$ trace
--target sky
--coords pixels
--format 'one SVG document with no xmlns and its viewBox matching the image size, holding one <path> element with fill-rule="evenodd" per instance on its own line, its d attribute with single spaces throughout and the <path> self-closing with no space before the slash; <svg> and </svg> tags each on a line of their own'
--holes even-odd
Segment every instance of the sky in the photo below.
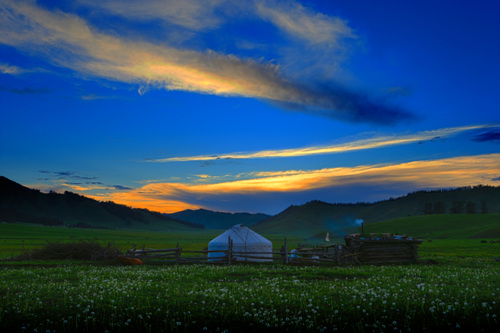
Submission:
<svg viewBox="0 0 500 333">
<path fill-rule="evenodd" d="M 201 208 L 217 211 L 277 214 L 291 205 L 300 205 L 315 199 L 333 203 L 374 202 L 420 190 L 482 185 L 500 186 L 500 114 L 498 106 L 500 45 L 498 41 L 500 1 L 388 1 L 355 0 L 327 1 L 130 0 L 22 1 L 0 0 L 0 174 L 29 188 L 59 192 L 70 191 L 97 199 L 166 213 Z"/>
</svg>

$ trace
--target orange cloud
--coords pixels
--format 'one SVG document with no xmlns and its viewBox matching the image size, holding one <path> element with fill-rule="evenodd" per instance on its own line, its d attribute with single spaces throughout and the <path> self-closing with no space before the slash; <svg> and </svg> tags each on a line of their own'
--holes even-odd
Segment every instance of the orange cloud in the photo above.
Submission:
<svg viewBox="0 0 500 333">
<path fill-rule="evenodd" d="M 365 94 L 330 86 L 320 89 L 310 82 L 292 80 L 293 76 L 283 75 L 279 66 L 263 59 L 255 60 L 219 53 L 209 50 L 204 52 L 174 47 L 166 42 L 161 44 L 146 42 L 147 37 L 137 40 L 122 37 L 129 34 L 119 32 L 112 34 L 103 32 L 80 16 L 55 10 L 51 11 L 37 5 L 33 2 L 0 1 L 0 21 L 3 27 L 0 42 L 27 53 L 41 56 L 57 66 L 68 68 L 84 75 L 140 85 L 139 93 L 143 94 L 150 87 L 227 96 L 236 96 L 262 99 L 276 102 L 283 107 L 295 105 L 294 110 L 308 110 L 313 114 L 350 121 L 360 121 L 387 124 L 414 117 L 408 112 L 380 101 L 367 102 Z M 330 18 L 324 15 L 315 15 L 313 11 L 298 6 L 293 11 L 261 6 L 259 12 L 262 18 L 272 22 L 281 29 L 314 43 L 330 41 L 328 49 L 342 36 L 352 36 L 351 32 L 344 21 Z"/>
<path fill-rule="evenodd" d="M 264 172 L 248 174 L 254 178 L 216 183 L 193 184 L 183 183 L 154 183 L 145 185 L 140 188 L 128 192 L 112 193 L 105 196 L 93 196 L 100 200 L 109 200 L 135 207 L 142 207 L 164 212 L 172 212 L 190 208 L 198 208 L 202 206 L 201 202 L 228 200 L 233 196 L 254 196 L 285 193 L 296 193 L 313 190 L 329 188 L 334 189 L 341 186 L 372 185 L 372 186 L 403 183 L 413 184 L 414 188 L 442 188 L 457 187 L 469 185 L 496 185 L 493 179 L 500 175 L 500 153 L 475 156 L 464 156 L 438 160 L 418 161 L 396 164 L 365 165 L 353 167 L 329 168 L 317 170 L 291 170 L 279 172 Z"/>
<path fill-rule="evenodd" d="M 164 200 L 153 197 L 149 197 L 137 190 L 131 190 L 133 191 L 123 193 L 117 192 L 107 195 L 89 195 L 87 196 L 99 201 L 111 201 L 131 207 L 147 209 L 153 211 L 167 213 L 171 213 L 188 209 L 197 209 L 201 206 L 191 204 L 173 199 Z"/>
<path fill-rule="evenodd" d="M 124 39 L 98 32 L 83 19 L 75 15 L 57 11 L 51 12 L 30 3 L 20 3 L 8 1 L 0 7 L 0 20 L 5 22 L 4 29 L 0 38 L 0 43 L 35 52 L 45 54 L 53 62 L 60 66 L 67 67 L 82 73 L 130 83 L 140 83 L 162 88 L 214 94 L 266 98 L 284 101 L 289 101 L 291 97 L 299 93 L 297 89 L 284 82 L 278 73 L 278 66 L 216 53 L 212 51 L 202 52 L 179 49 L 167 46 Z"/>
</svg>

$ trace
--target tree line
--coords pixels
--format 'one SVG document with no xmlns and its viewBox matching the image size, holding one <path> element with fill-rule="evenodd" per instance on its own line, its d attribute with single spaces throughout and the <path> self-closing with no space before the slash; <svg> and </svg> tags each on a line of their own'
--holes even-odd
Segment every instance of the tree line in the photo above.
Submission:
<svg viewBox="0 0 500 333">
<path fill-rule="evenodd" d="M 477 214 L 478 212 L 482 214 L 488 214 L 487 202 L 483 199 L 479 208 L 476 203 L 470 200 L 465 201 L 459 200 L 453 201 L 449 207 L 442 201 L 432 202 L 426 202 L 423 213 L 426 215 L 433 214 L 447 214 L 445 213 L 454 214 Z"/>
</svg>

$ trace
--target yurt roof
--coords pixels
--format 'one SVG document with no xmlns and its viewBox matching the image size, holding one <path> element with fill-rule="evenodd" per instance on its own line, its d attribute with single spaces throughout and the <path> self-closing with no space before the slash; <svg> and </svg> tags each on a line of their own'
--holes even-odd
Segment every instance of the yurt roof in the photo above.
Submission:
<svg viewBox="0 0 500 333">
<path fill-rule="evenodd" d="M 273 244 L 269 240 L 257 233 L 241 224 L 237 224 L 232 227 L 209 242 L 209 244 L 214 243 L 228 243 L 228 236 L 232 239 L 234 244 L 242 243 L 243 244 L 257 244 L 255 243 Z"/>
</svg>

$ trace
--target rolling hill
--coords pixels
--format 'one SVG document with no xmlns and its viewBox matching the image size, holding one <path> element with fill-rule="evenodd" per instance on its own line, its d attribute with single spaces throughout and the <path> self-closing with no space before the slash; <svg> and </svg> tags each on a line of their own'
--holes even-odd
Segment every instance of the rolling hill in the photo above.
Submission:
<svg viewBox="0 0 500 333">
<path fill-rule="evenodd" d="M 47 225 L 60 225 L 93 228 L 106 228 L 174 231 L 186 231 L 204 228 L 200 225 L 174 219 L 163 214 L 143 209 L 133 209 L 129 207 L 111 202 L 101 202 L 70 192 L 62 194 L 53 192 L 46 194 L 37 190 L 29 189 L 4 177 L 0 176 L 0 222 L 20 222 Z"/>
<path fill-rule="evenodd" d="M 316 235 L 323 238 L 327 230 L 332 237 L 359 230 L 359 221 L 363 221 L 367 230 L 373 225 L 410 217 L 415 219 L 401 220 L 401 223 L 427 223 L 425 217 L 433 216 L 432 221 L 449 223 L 449 231 L 454 224 L 468 228 L 486 216 L 500 214 L 500 187 L 482 186 L 416 192 L 400 197 L 372 203 L 328 203 L 320 201 L 313 201 L 297 206 L 291 206 L 273 217 L 262 214 L 212 212 L 207 210 L 188 210 L 172 214 L 163 214 L 143 209 L 135 209 L 110 202 L 101 202 L 70 192 L 60 194 L 52 192 L 47 194 L 36 190 L 29 189 L 4 177 L 0 177 L 0 221 L 99 228 L 134 229 L 166 231 L 187 231 L 203 229 L 226 229 L 235 224 L 243 224 L 262 234 L 274 234 L 296 236 L 307 238 Z M 485 238 L 488 234 L 495 234 L 495 222 L 498 226 L 498 219 L 493 219 L 492 225 L 485 227 L 483 231 L 470 229 L 470 234 Z"/>
<path fill-rule="evenodd" d="M 364 229 L 365 233 L 373 233 L 392 232 L 398 234 L 406 234 L 418 238 L 429 238 L 442 239 L 446 238 L 455 239 L 480 238 L 500 238 L 500 213 L 492 214 L 454 214 L 432 215 L 425 215 L 400 218 L 366 225 Z"/>
<path fill-rule="evenodd" d="M 196 210 L 186 210 L 167 215 L 173 218 L 198 224 L 204 225 L 206 229 L 227 229 L 236 224 L 242 224 L 249 227 L 262 220 L 271 216 L 269 215 L 259 213 L 255 214 L 247 213 L 236 213 L 218 212 L 202 209 Z"/>
<path fill-rule="evenodd" d="M 451 214 L 456 215 L 466 214 L 471 215 L 478 215 L 490 213 L 500 213 L 500 187 L 478 186 L 444 190 L 419 191 L 400 197 L 373 203 L 341 204 L 332 204 L 319 201 L 312 201 L 300 206 L 291 206 L 279 214 L 261 221 L 251 228 L 260 233 L 272 233 L 294 235 L 307 237 L 328 231 L 332 234 L 342 235 L 358 229 L 360 224 L 355 221 L 363 220 L 366 226 L 373 223 L 411 216 Z"/>
</svg>

